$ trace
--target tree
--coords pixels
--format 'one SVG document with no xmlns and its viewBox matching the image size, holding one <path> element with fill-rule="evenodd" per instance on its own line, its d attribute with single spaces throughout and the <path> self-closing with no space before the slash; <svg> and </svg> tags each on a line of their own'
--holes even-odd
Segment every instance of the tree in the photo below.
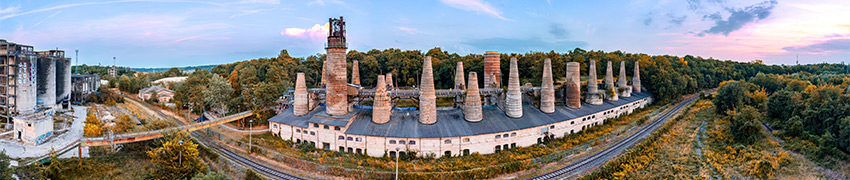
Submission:
<svg viewBox="0 0 850 180">
<path fill-rule="evenodd" d="M 118 116 L 118 121 L 116 121 L 116 133 L 119 133 L 128 132 L 133 129 L 133 128 L 136 124 L 130 117 L 130 116 L 125 114 L 123 115 Z"/>
<path fill-rule="evenodd" d="M 14 180 L 16 179 L 12 177 L 13 171 L 9 168 L 10 164 L 10 157 L 7 155 L 5 150 L 0 150 L 0 180 Z"/>
<path fill-rule="evenodd" d="M 103 135 L 103 133 L 102 124 L 100 120 L 98 120 L 94 114 L 90 114 L 90 115 L 86 117 L 84 129 L 84 136 L 87 137 L 98 137 Z"/>
<path fill-rule="evenodd" d="M 785 90 L 781 90 L 769 96 L 768 101 L 767 99 L 766 113 L 768 117 L 775 118 L 782 120 L 789 119 L 800 106 L 799 93 L 791 91 Z"/>
<path fill-rule="evenodd" d="M 210 79 L 206 89 L 203 90 L 203 99 L 205 103 L 211 105 L 216 108 L 217 108 L 222 112 L 227 112 L 227 108 L 224 103 L 229 99 L 231 94 L 233 94 L 234 90 L 231 86 L 229 82 L 220 76 L 218 75 L 212 75 Z"/>
<path fill-rule="evenodd" d="M 745 90 L 742 85 L 740 81 L 731 81 L 726 83 L 720 87 L 715 98 L 713 102 L 716 108 L 716 111 L 721 114 L 726 114 L 726 112 L 730 110 L 734 110 L 741 107 L 744 103 L 747 95 Z"/>
<path fill-rule="evenodd" d="M 233 179 L 220 172 L 216 171 L 211 171 L 213 172 L 205 173 L 200 173 L 194 176 L 191 180 L 233 180 Z"/>
<path fill-rule="evenodd" d="M 743 144 L 752 144 L 756 142 L 761 139 L 763 135 L 761 131 L 760 118 L 761 114 L 758 110 L 751 106 L 746 105 L 742 108 L 737 111 L 737 112 L 730 110 L 731 123 L 729 123 L 729 128 L 736 142 Z"/>
<path fill-rule="evenodd" d="M 245 171 L 245 180 L 266 180 L 266 178 L 264 178 L 260 175 L 258 174 L 250 168 L 247 168 Z"/>
<path fill-rule="evenodd" d="M 183 132 L 175 134 L 172 138 L 161 140 L 162 146 L 147 151 L 146 153 L 151 159 L 153 167 L 148 170 L 149 179 L 188 179 L 193 177 L 198 173 L 206 171 L 207 167 L 201 160 L 199 156 L 198 145 L 189 138 L 187 133 Z"/>
<path fill-rule="evenodd" d="M 183 76 L 183 71 L 175 67 L 173 67 L 168 70 L 162 73 L 161 75 L 163 78 L 168 77 L 172 77 Z"/>
</svg>

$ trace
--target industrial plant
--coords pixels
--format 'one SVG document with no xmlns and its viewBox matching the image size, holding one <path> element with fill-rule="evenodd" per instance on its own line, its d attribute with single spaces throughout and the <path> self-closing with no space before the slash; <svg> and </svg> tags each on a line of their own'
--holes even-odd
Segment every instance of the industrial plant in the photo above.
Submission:
<svg viewBox="0 0 850 180">
<path fill-rule="evenodd" d="M 503 89 L 500 60 L 501 56 L 495 51 L 486 52 L 484 56 L 484 87 L 478 87 L 478 72 L 471 72 L 466 76 L 462 63 L 458 62 L 453 89 L 435 89 L 431 57 L 424 57 L 420 86 L 413 89 L 402 89 L 393 85 L 392 73 L 378 76 L 376 88 L 361 87 L 358 62 L 353 61 L 351 82 L 347 82 L 345 22 L 341 17 L 331 19 L 326 49 L 327 57 L 322 70 L 321 81 L 325 88 L 307 88 L 304 73 L 297 73 L 294 92 L 290 102 L 291 106 L 269 120 L 270 131 L 280 138 L 300 143 L 309 143 L 317 148 L 362 154 L 377 157 L 387 156 L 394 157 L 416 152 L 417 156 L 461 156 L 475 153 L 487 154 L 513 148 L 530 146 L 554 138 L 563 137 L 603 123 L 608 119 L 629 113 L 652 102 L 652 96 L 641 89 L 638 65 L 635 61 L 634 75 L 629 86 L 625 71 L 625 62 L 621 62 L 616 85 L 614 81 L 612 62 L 608 61 L 602 90 L 596 76 L 596 63 L 592 60 L 587 75 L 589 79 L 583 89 L 579 62 L 568 62 L 565 67 L 554 68 L 566 68 L 565 82 L 557 85 L 553 79 L 551 59 L 545 59 L 541 87 L 520 86 L 517 58 L 510 59 L 507 87 Z M 415 109 L 392 107 L 398 100 L 413 100 L 419 102 Z M 436 106 L 438 98 L 454 98 L 453 107 Z"/>
<path fill-rule="evenodd" d="M 10 120 L 14 120 L 14 138 L 29 144 L 40 144 L 53 134 L 53 120 L 52 116 L 56 110 L 70 109 L 71 83 L 71 63 L 70 58 L 65 58 L 64 51 L 60 50 L 35 51 L 33 46 L 19 44 L 0 39 L 0 58 L 2 62 L 0 66 L 0 101 L 0 116 L 5 118 L 8 125 Z"/>
</svg>

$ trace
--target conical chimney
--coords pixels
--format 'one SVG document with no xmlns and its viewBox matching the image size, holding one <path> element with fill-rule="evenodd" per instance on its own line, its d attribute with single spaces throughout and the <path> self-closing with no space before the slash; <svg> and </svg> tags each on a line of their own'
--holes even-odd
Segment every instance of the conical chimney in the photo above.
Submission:
<svg viewBox="0 0 850 180">
<path fill-rule="evenodd" d="M 387 89 L 388 90 L 394 90 L 395 88 L 393 81 L 393 78 L 392 73 L 387 73 L 385 77 L 386 77 Z"/>
<path fill-rule="evenodd" d="M 389 122 L 392 111 L 392 107 L 389 96 L 387 92 L 385 80 L 385 75 L 378 75 L 377 80 L 376 91 L 374 97 L 372 117 L 372 121 L 375 123 L 382 124 Z"/>
<path fill-rule="evenodd" d="M 424 61 L 420 87 L 419 108 L 420 111 L 419 118 L 420 123 L 425 124 L 433 124 L 437 122 L 436 115 L 436 98 L 433 75 L 432 62 L 430 56 L 426 56 Z"/>
<path fill-rule="evenodd" d="M 455 78 L 455 89 L 459 89 L 462 90 L 466 88 L 465 86 L 464 73 L 463 62 L 459 61 L 457 63 Z"/>
<path fill-rule="evenodd" d="M 616 101 L 618 100 L 617 89 L 614 84 L 613 79 L 612 61 L 608 61 L 607 64 L 605 82 L 607 99 L 611 101 Z"/>
<path fill-rule="evenodd" d="M 545 113 L 553 113 L 555 110 L 554 104 L 555 102 L 554 87 L 551 66 L 551 59 L 547 58 L 544 61 L 543 75 L 542 75 L 540 95 L 540 110 Z"/>
<path fill-rule="evenodd" d="M 639 62 L 636 61 L 635 63 L 634 70 L 633 78 L 632 80 L 633 92 L 637 93 L 641 93 L 641 87 L 639 71 Z"/>
<path fill-rule="evenodd" d="M 294 115 L 299 116 L 305 115 L 309 112 L 309 108 L 308 95 L 305 79 L 304 73 L 300 72 L 296 74 L 296 82 L 294 95 L 293 110 Z"/>
<path fill-rule="evenodd" d="M 581 100 L 580 95 L 581 97 L 580 86 L 580 66 L 578 62 L 568 62 L 566 68 L 566 93 L 565 92 L 566 102 L 567 106 L 569 107 L 578 109 L 581 108 Z"/>
<path fill-rule="evenodd" d="M 589 72 L 589 77 L 587 83 L 587 91 L 585 95 L 585 102 L 589 104 L 595 105 L 599 105 L 603 104 L 602 98 L 599 96 L 597 75 L 595 59 L 590 61 Z"/>
<path fill-rule="evenodd" d="M 522 97 L 517 64 L 517 58 L 511 58 L 510 63 L 508 90 L 506 94 L 506 112 L 507 116 L 514 118 L 519 118 L 523 116 L 522 107 Z"/>
<path fill-rule="evenodd" d="M 358 86 L 361 85 L 360 79 L 359 66 L 359 62 L 358 60 L 354 60 L 353 62 L 352 71 L 351 84 L 358 85 Z"/>
<path fill-rule="evenodd" d="M 631 92 L 632 87 L 627 85 L 627 81 L 625 65 L 625 61 L 621 61 L 619 74 L 618 79 L 618 86 L 621 91 L 619 93 L 620 97 L 630 97 L 632 90 Z"/>
<path fill-rule="evenodd" d="M 464 116 L 467 121 L 474 122 L 478 122 L 483 119 L 482 108 L 482 104 L 479 89 L 477 83 L 477 72 L 470 72 L 468 79 L 469 80 L 468 85 L 467 92 L 464 104 L 465 106 L 463 110 L 464 112 Z"/>
</svg>

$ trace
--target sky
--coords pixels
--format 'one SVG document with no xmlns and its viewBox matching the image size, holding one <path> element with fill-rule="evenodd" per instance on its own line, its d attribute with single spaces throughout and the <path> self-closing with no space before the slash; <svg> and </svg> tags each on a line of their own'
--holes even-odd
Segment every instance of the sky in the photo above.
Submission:
<svg viewBox="0 0 850 180">
<path fill-rule="evenodd" d="M 285 48 L 293 57 L 303 57 L 324 53 L 328 19 L 343 16 L 346 23 L 349 50 L 366 51 L 373 49 L 427 50 L 436 47 L 462 55 L 496 51 L 503 53 L 523 53 L 531 51 L 549 51 L 566 52 L 578 47 L 587 50 L 620 51 L 656 55 L 687 55 L 746 62 L 759 59 L 768 64 L 801 64 L 850 62 L 850 1 L 842 0 L 735 0 L 646 0 L 616 1 L 606 0 L 588 1 L 528 0 L 524 1 L 492 0 L 374 1 L 350 0 L 318 0 L 298 1 L 276 0 L 84 0 L 75 1 L 27 0 L 1 0 L 0 5 L 0 39 L 34 46 L 37 50 L 64 49 L 68 57 L 75 58 L 74 50 L 79 50 L 79 64 L 96 64 L 111 65 L 114 56 L 119 66 L 142 67 L 165 67 L 220 64 L 266 57 L 274 57 Z"/>
</svg>

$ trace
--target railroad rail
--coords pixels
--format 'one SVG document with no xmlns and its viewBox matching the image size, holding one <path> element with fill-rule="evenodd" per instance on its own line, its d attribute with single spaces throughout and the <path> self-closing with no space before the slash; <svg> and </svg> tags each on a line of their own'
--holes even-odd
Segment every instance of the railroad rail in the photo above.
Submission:
<svg viewBox="0 0 850 180">
<path fill-rule="evenodd" d="M 204 136 L 196 132 L 192 132 L 191 135 L 203 145 L 206 146 L 219 154 L 224 156 L 228 159 L 232 160 L 238 163 L 254 170 L 270 179 L 293 180 L 305 180 L 307 179 L 298 176 L 279 171 L 274 168 L 265 165 L 261 163 L 256 162 L 241 155 L 233 152 L 224 147 L 220 146 L 208 139 Z"/>
<path fill-rule="evenodd" d="M 674 108 L 666 112 L 660 117 L 651 122 L 649 125 L 643 127 L 627 138 L 617 142 L 601 151 L 596 152 L 562 168 L 535 177 L 529 178 L 533 180 L 554 179 L 562 176 L 580 172 L 591 167 L 602 164 L 609 160 L 613 156 L 618 154 L 641 140 L 654 131 L 657 127 L 675 116 L 682 107 L 696 100 L 697 96 L 692 96 L 674 107 Z"/>
<path fill-rule="evenodd" d="M 246 111 L 220 118 L 198 123 L 193 123 L 174 127 L 155 130 L 138 132 L 119 134 L 108 136 L 87 138 L 83 138 L 79 141 L 81 146 L 102 146 L 127 143 L 149 140 L 162 137 L 162 133 L 176 131 L 193 131 L 211 127 L 249 117 L 253 115 L 253 111 Z"/>
</svg>

